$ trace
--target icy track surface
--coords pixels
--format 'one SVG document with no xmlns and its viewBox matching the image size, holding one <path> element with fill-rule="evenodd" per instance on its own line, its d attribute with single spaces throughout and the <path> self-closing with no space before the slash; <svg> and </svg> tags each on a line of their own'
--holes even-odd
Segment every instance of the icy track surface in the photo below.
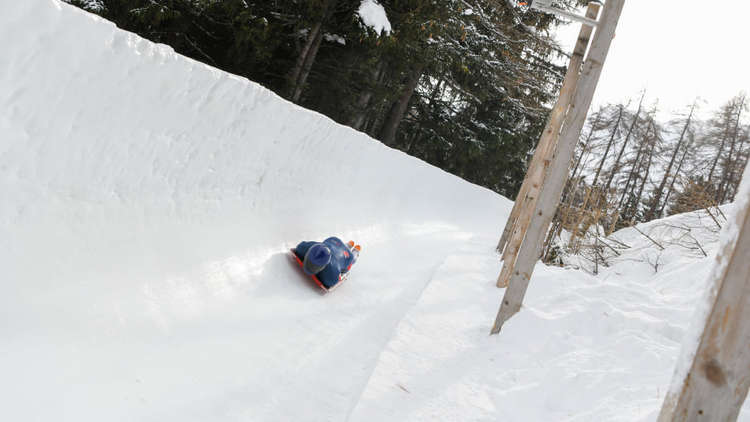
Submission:
<svg viewBox="0 0 750 422">
<path fill-rule="evenodd" d="M 673 252 L 655 277 L 634 249 L 633 258 L 595 278 L 579 271 L 538 267 L 524 310 L 496 338 L 486 336 L 502 293 L 493 286 L 499 266 L 493 248 L 511 202 L 285 101 L 255 84 L 185 58 L 56 0 L 0 0 L 0 299 L 0 415 L 3 420 L 138 421 L 627 420 L 653 420 L 668 384 L 692 307 L 699 296 L 711 259 Z M 298 270 L 285 251 L 302 239 L 321 239 L 332 234 L 359 241 L 365 249 L 347 284 L 324 297 Z"/>
</svg>

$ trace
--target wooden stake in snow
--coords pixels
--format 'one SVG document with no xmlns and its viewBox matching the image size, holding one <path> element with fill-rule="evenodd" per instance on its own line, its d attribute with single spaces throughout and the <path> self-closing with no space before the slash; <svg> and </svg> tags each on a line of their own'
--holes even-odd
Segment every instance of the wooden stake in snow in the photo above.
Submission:
<svg viewBox="0 0 750 422">
<path fill-rule="evenodd" d="M 546 175 L 546 171 L 554 152 L 560 131 L 577 86 L 580 75 L 580 70 L 592 31 L 591 26 L 583 25 L 580 32 L 558 99 L 551 113 L 530 164 L 525 178 L 520 189 L 496 250 L 503 253 L 503 268 L 497 282 L 497 287 L 507 287 L 508 275 L 516 259 L 518 251 L 530 217 L 530 213 L 534 207 Z M 594 20 L 599 12 L 600 5 L 596 3 L 589 3 L 586 16 Z"/>
<path fill-rule="evenodd" d="M 744 178 L 735 203 L 734 217 L 727 223 L 710 282 L 709 310 L 695 351 L 683 350 L 692 356 L 687 374 L 676 372 L 672 390 L 666 397 L 658 420 L 662 422 L 673 421 L 731 421 L 736 420 L 750 387 L 750 259 L 750 167 L 745 169 Z"/>
<path fill-rule="evenodd" d="M 589 52 L 584 64 L 580 79 L 565 119 L 563 130 L 546 177 L 543 181 L 536 205 L 522 204 L 524 208 L 519 214 L 518 224 L 518 232 L 510 238 L 520 240 L 520 246 L 515 260 L 504 262 L 504 267 L 501 277 L 509 277 L 509 282 L 496 319 L 491 334 L 497 334 L 505 321 L 519 310 L 529 282 L 534 266 L 540 255 L 544 238 L 559 203 L 561 194 L 567 178 L 570 163 L 595 91 L 624 3 L 624 0 L 608 0 L 605 5 Z M 502 284 L 502 278 L 497 284 Z"/>
</svg>

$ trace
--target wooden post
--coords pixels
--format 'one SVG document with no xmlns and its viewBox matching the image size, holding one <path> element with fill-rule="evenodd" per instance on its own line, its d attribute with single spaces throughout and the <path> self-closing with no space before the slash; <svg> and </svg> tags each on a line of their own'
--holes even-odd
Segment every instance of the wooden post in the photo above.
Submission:
<svg viewBox="0 0 750 422">
<path fill-rule="evenodd" d="M 593 28 L 583 24 L 580 32 L 558 99 L 551 113 L 532 160 L 504 230 L 497 249 L 503 252 L 503 267 L 497 281 L 497 286 L 502 288 L 507 286 L 511 269 L 516 259 L 523 236 L 528 226 L 529 217 L 536 203 L 539 192 L 544 183 L 549 163 L 552 157 L 565 116 L 575 93 L 580 75 L 580 70 Z M 600 4 L 591 2 L 588 7 L 586 17 L 595 19 L 599 12 Z"/>
<path fill-rule="evenodd" d="M 534 266 L 539 258 L 543 245 L 543 241 L 558 205 L 568 174 L 569 165 L 587 115 L 601 72 L 603 64 L 606 59 L 625 0 L 608 0 L 605 4 L 599 24 L 581 74 L 581 82 L 576 92 L 565 121 L 565 125 L 546 179 L 523 233 L 519 236 L 522 240 L 517 259 L 508 273 L 510 277 L 509 286 L 506 290 L 491 333 L 496 335 L 500 330 L 503 323 L 520 309 Z"/>
<path fill-rule="evenodd" d="M 663 404 L 658 421 L 735 421 L 750 388 L 750 258 L 750 197 L 750 166 L 745 171 L 742 190 L 744 203 L 737 203 L 734 217 L 727 225 L 729 233 L 723 234 L 730 239 L 724 242 L 717 255 L 710 281 L 711 296 L 709 300 L 710 309 L 688 373 L 675 375 L 674 385 L 676 389 L 667 395 Z"/>
</svg>

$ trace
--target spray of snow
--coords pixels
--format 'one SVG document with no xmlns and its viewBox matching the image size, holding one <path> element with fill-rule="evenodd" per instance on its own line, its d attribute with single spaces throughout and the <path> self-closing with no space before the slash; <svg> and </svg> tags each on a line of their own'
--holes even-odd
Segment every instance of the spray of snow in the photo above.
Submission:
<svg viewBox="0 0 750 422">
<path fill-rule="evenodd" d="M 367 27 L 372 28 L 377 33 L 382 35 L 384 33 L 389 35 L 392 30 L 391 25 L 387 17 L 385 10 L 382 5 L 375 0 L 363 0 L 358 10 L 358 14 L 363 22 Z"/>
</svg>

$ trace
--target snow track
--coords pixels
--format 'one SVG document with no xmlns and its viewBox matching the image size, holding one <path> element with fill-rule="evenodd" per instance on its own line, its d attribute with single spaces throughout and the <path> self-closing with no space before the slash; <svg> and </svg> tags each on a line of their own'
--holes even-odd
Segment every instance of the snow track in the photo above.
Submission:
<svg viewBox="0 0 750 422">
<path fill-rule="evenodd" d="M 639 229 L 666 247 L 663 251 L 634 229 L 621 230 L 613 236 L 630 247 L 595 276 L 577 270 L 538 266 L 521 312 L 512 318 L 498 337 L 488 337 L 492 316 L 497 311 L 498 299 L 493 293 L 493 278 L 498 272 L 496 256 L 482 247 L 491 239 L 472 238 L 445 260 L 423 294 L 398 325 L 351 416 L 350 421 L 398 420 L 403 421 L 450 420 L 492 421 L 640 421 L 655 420 L 670 381 L 674 365 L 693 312 L 703 293 L 718 239 L 717 226 L 700 211 L 640 225 Z M 695 248 L 692 239 L 701 243 L 710 256 L 706 257 Z M 655 255 L 659 255 L 659 270 L 654 270 Z M 745 411 L 738 420 L 750 420 Z M 689 243 L 685 237 L 686 229 L 690 230 Z"/>
<path fill-rule="evenodd" d="M 5 420 L 114 421 L 178 421 L 587 420 L 652 420 L 667 387 L 689 316 L 703 290 L 710 259 L 673 244 L 660 253 L 632 230 L 616 234 L 633 247 L 596 278 L 579 271 L 538 266 L 523 308 L 495 338 L 487 336 L 502 293 L 493 286 L 499 266 L 493 249 L 511 202 L 290 103 L 255 84 L 187 59 L 56 0 L 0 0 L 0 104 L 0 416 Z M 288 257 L 287 250 L 301 240 L 322 239 L 332 234 L 362 243 L 363 253 L 347 283 L 324 297 Z M 716 243 L 694 232 L 711 256 Z M 657 224 L 641 227 L 656 237 L 666 234 Z M 670 223 L 684 224 L 690 216 L 676 216 Z M 659 258 L 658 272 L 648 263 Z"/>
<path fill-rule="evenodd" d="M 678 270 L 682 262 L 667 265 L 663 277 L 656 277 L 643 268 L 643 277 L 637 281 L 616 275 L 618 268 L 599 277 L 590 276 L 578 271 L 540 267 L 530 287 L 524 310 L 513 318 L 497 338 L 487 336 L 491 317 L 497 310 L 497 297 L 486 293 L 492 289 L 492 276 L 497 273 L 496 258 L 490 253 L 480 253 L 476 247 L 468 247 L 463 253 L 449 257 L 425 292 L 403 320 L 383 353 L 366 389 L 352 414 L 351 421 L 497 420 L 520 421 L 570 420 L 613 421 L 653 420 L 668 386 L 673 363 L 692 310 L 676 299 L 689 291 L 698 296 L 702 276 L 708 274 L 707 258 Z M 670 285 L 663 280 L 668 277 L 675 282 Z"/>
<path fill-rule="evenodd" d="M 509 202 L 308 110 L 291 105 L 258 85 L 179 56 L 170 49 L 116 29 L 112 24 L 55 0 L 0 1 L 0 39 L 11 40 L 0 47 L 0 257 L 3 293 L 0 297 L 0 373 L 13 383 L 0 383 L 4 420 L 344 420 L 401 318 L 418 299 L 436 265 L 472 232 L 489 221 L 497 233 Z M 332 294 L 322 297 L 285 255 L 300 240 L 322 239 L 332 234 L 357 240 L 365 250 L 350 279 Z"/>
</svg>

